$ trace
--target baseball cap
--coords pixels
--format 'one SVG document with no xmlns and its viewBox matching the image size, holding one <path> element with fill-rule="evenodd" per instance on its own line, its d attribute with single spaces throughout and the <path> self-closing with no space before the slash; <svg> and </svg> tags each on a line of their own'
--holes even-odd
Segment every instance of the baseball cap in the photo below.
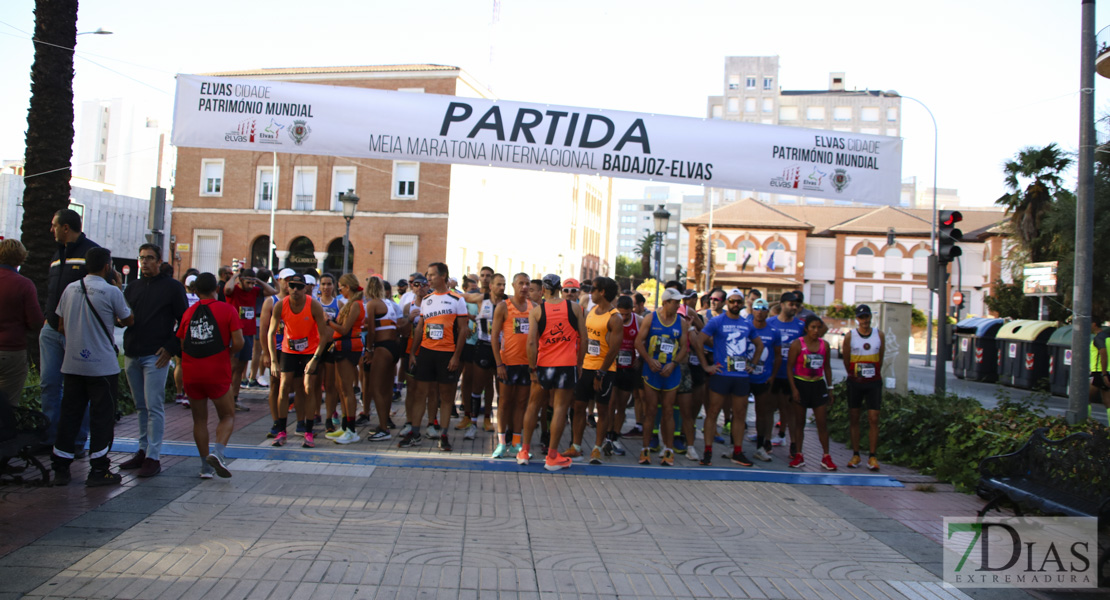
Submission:
<svg viewBox="0 0 1110 600">
<path fill-rule="evenodd" d="M 753 310 L 769 310 L 769 306 L 766 300 L 760 298 L 753 301 Z"/>
<path fill-rule="evenodd" d="M 315 277 L 314 276 L 310 274 L 306 274 L 304 277 L 306 284 L 314 286 L 317 285 L 317 281 Z"/>
<path fill-rule="evenodd" d="M 542 284 L 544 288 L 554 291 L 555 290 L 561 289 L 561 278 L 555 274 L 547 274 L 542 279 Z"/>
<path fill-rule="evenodd" d="M 184 284 L 186 287 L 190 286 L 196 281 L 197 277 L 196 275 L 190 275 L 185 278 Z"/>
<path fill-rule="evenodd" d="M 415 284 L 426 285 L 428 282 L 425 276 L 420 275 L 413 278 L 412 283 Z"/>
<path fill-rule="evenodd" d="M 872 315 L 872 310 L 867 304 L 861 304 L 856 307 L 855 314 L 857 318 L 860 318 Z"/>
<path fill-rule="evenodd" d="M 284 268 L 278 273 L 275 279 L 282 280 L 286 279 L 296 273 L 293 269 L 289 268 Z"/>
<path fill-rule="evenodd" d="M 580 283 L 577 279 L 571 278 L 567 278 L 563 283 L 563 288 L 571 288 L 576 289 L 580 288 Z"/>
<path fill-rule="evenodd" d="M 407 287 L 409 284 L 407 280 L 408 279 L 401 279 L 397 281 L 396 286 L 399 287 Z"/>
<path fill-rule="evenodd" d="M 679 291 L 673 288 L 668 288 L 663 291 L 661 298 L 661 302 L 666 302 L 672 300 L 682 300 L 683 296 L 682 292 Z"/>
<path fill-rule="evenodd" d="M 785 292 L 780 298 L 780 302 L 788 302 L 792 301 L 796 302 L 800 301 L 800 300 L 795 292 Z"/>
<path fill-rule="evenodd" d="M 733 296 L 739 296 L 744 297 L 744 292 L 738 288 L 734 288 L 729 290 L 726 296 L 726 299 Z"/>
<path fill-rule="evenodd" d="M 304 275 L 293 273 L 295 274 L 291 275 L 286 279 L 287 283 L 298 283 L 305 284 L 306 282 Z"/>
<path fill-rule="evenodd" d="M 685 299 L 696 297 L 698 295 L 696 289 L 688 289 L 683 292 L 682 297 Z"/>
</svg>

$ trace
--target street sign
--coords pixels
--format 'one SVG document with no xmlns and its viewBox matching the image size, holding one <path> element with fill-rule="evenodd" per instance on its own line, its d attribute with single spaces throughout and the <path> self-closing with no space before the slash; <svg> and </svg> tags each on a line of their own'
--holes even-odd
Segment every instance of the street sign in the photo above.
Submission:
<svg viewBox="0 0 1110 600">
<path fill-rule="evenodd" d="M 123 265 L 121 270 L 122 274 L 126 275 L 130 275 L 129 274 L 131 270 L 130 266 L 125 264 L 126 265 Z"/>
<path fill-rule="evenodd" d="M 957 290 L 953 292 L 952 297 L 952 301 L 953 305 L 962 306 L 964 298 L 962 292 Z"/>
<path fill-rule="evenodd" d="M 1028 296 L 1057 296 L 1057 273 L 1058 261 L 1051 262 L 1029 263 L 1023 265 L 1023 293 Z"/>
</svg>

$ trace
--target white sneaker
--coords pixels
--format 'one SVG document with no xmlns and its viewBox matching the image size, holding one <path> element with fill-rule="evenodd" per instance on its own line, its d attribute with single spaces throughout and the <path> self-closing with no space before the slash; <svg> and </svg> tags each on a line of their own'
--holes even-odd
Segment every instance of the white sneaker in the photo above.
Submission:
<svg viewBox="0 0 1110 600">
<path fill-rule="evenodd" d="M 751 433 L 747 434 L 746 439 L 749 441 L 756 441 L 757 439 L 757 434 L 753 432 L 754 433 Z"/>
<path fill-rule="evenodd" d="M 353 432 L 349 430 L 345 430 L 343 435 L 333 440 L 336 444 L 349 444 L 361 441 L 361 439 L 358 435 Z"/>
<path fill-rule="evenodd" d="M 438 439 L 441 435 L 441 430 L 437 427 L 433 425 L 429 425 L 426 430 L 425 435 L 426 439 Z"/>
<path fill-rule="evenodd" d="M 774 446 L 783 446 L 785 442 L 785 438 L 776 436 L 774 437 L 773 437 L 771 442 L 773 447 Z"/>
<path fill-rule="evenodd" d="M 688 460 L 692 461 L 696 461 L 700 460 L 700 456 L 692 445 L 688 445 L 685 456 Z"/>
<path fill-rule="evenodd" d="M 472 424 L 466 428 L 464 435 L 464 439 L 468 440 L 472 440 L 476 438 L 477 427 L 473 424 Z"/>
<path fill-rule="evenodd" d="M 772 460 L 771 455 L 767 453 L 767 452 L 764 448 L 760 448 L 755 451 L 754 456 L 756 458 L 763 461 L 768 462 Z"/>
<path fill-rule="evenodd" d="M 398 434 L 400 438 L 406 436 L 412 432 L 412 424 L 406 423 L 401 429 Z"/>
</svg>

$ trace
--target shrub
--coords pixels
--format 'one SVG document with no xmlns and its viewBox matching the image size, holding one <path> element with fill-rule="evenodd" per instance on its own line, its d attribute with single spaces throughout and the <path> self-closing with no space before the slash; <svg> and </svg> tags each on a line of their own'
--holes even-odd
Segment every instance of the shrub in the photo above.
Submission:
<svg viewBox="0 0 1110 600">
<path fill-rule="evenodd" d="M 925 327 L 927 324 L 927 318 L 924 312 L 917 308 L 913 306 L 911 317 L 911 322 L 912 326 L 919 327 Z"/>
<path fill-rule="evenodd" d="M 40 376 L 36 368 L 32 365 L 23 389 L 19 405 L 41 412 Z M 134 397 L 124 371 L 122 369 L 118 377 L 117 413 L 122 416 L 131 414 L 136 411 Z M 164 401 L 172 401 L 176 394 L 176 389 L 173 377 L 173 370 L 170 369 L 167 378 Z M 123 360 L 120 356 L 121 368 Z"/>
<path fill-rule="evenodd" d="M 833 304 L 825 308 L 825 316 L 837 319 L 853 319 L 855 315 L 855 305 L 848 305 L 839 300 L 834 300 Z"/>
</svg>

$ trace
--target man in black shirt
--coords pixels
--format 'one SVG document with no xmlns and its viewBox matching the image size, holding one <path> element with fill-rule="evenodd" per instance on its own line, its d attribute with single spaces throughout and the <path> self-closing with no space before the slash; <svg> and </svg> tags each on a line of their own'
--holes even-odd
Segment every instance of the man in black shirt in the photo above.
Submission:
<svg viewBox="0 0 1110 600">
<path fill-rule="evenodd" d="M 125 370 L 138 413 L 139 429 L 139 450 L 133 457 L 120 465 L 120 469 L 139 469 L 138 477 L 150 477 L 160 473 L 160 456 L 165 420 L 164 406 L 166 385 L 170 358 L 180 354 L 179 341 L 175 334 L 178 321 L 188 306 L 184 286 L 170 275 L 162 272 L 161 248 L 150 243 L 140 246 L 139 253 L 140 278 L 130 284 L 125 291 L 125 297 L 134 314 L 134 324 L 124 331 Z"/>
</svg>

